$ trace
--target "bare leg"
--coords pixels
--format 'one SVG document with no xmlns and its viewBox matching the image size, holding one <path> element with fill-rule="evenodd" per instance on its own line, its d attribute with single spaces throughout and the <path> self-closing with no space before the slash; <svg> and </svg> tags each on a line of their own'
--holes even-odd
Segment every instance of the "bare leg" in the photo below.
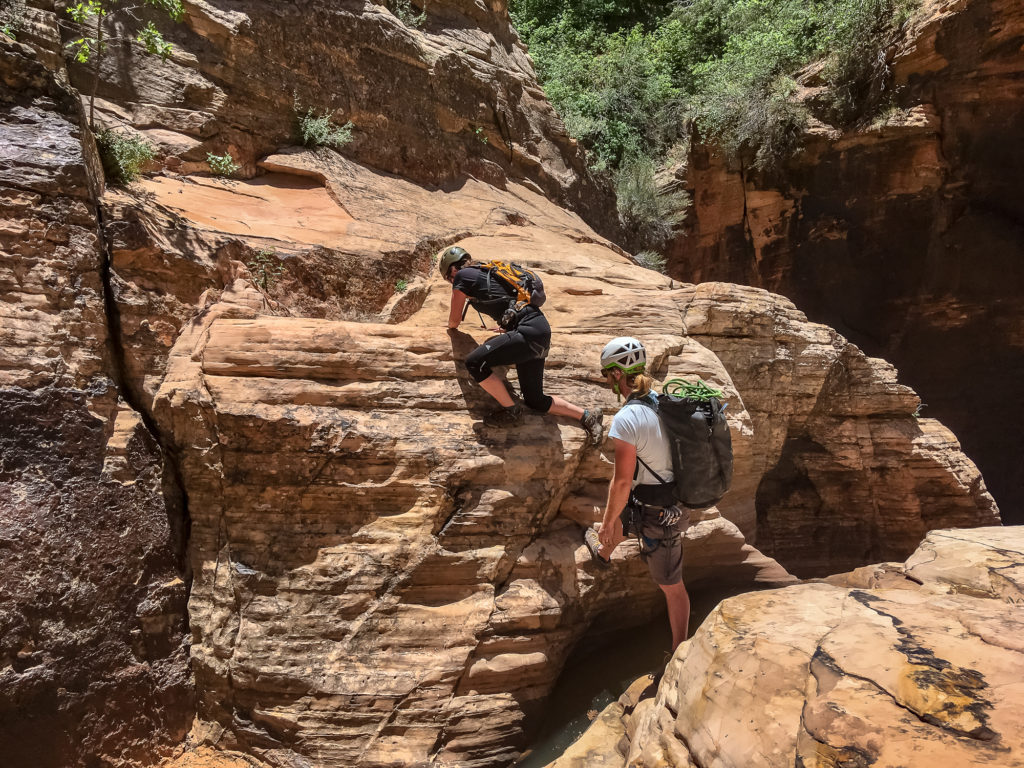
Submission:
<svg viewBox="0 0 1024 768">
<path fill-rule="evenodd" d="M 512 407 L 514 403 L 509 393 L 504 380 L 496 374 L 493 374 L 486 379 L 480 382 L 481 387 L 497 401 L 502 406 L 506 408 Z"/>
<path fill-rule="evenodd" d="M 552 403 L 548 413 L 553 415 L 570 417 L 576 421 L 580 421 L 584 414 L 584 409 L 569 402 L 558 396 L 552 396 Z"/>
<path fill-rule="evenodd" d="M 672 652 L 688 637 L 688 624 L 690 608 L 690 601 L 684 582 L 671 585 L 659 585 L 665 595 L 672 634 Z"/>
</svg>

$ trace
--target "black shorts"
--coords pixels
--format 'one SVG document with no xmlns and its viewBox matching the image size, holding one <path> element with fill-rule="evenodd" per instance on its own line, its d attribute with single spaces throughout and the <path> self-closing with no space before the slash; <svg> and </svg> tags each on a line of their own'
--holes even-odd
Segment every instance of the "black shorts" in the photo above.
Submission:
<svg viewBox="0 0 1024 768">
<path fill-rule="evenodd" d="M 516 329 L 491 338 L 467 356 L 466 361 L 467 369 L 476 382 L 482 382 L 493 374 L 493 366 L 515 364 L 524 402 L 532 409 L 546 412 L 551 408 L 552 399 L 543 392 L 543 380 L 545 360 L 550 346 L 551 332 L 549 324 L 543 314 L 535 308 L 529 308 L 526 316 L 520 322 Z"/>
</svg>

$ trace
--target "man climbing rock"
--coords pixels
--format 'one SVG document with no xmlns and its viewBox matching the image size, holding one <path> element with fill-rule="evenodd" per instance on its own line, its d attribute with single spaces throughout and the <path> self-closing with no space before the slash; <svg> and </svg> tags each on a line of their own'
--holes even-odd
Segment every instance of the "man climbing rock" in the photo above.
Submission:
<svg viewBox="0 0 1024 768">
<path fill-rule="evenodd" d="M 450 246 L 438 255 L 440 274 L 453 285 L 448 325 L 449 331 L 459 328 L 467 300 L 480 312 L 494 318 L 504 332 L 489 339 L 468 355 L 465 362 L 472 378 L 502 406 L 484 419 L 487 424 L 508 426 L 518 423 L 523 415 L 522 405 L 514 402 L 503 381 L 491 368 L 498 365 L 515 365 L 524 403 L 533 410 L 571 418 L 581 424 L 593 445 L 600 444 L 603 434 L 601 409 L 584 409 L 560 397 L 547 395 L 543 390 L 544 367 L 551 340 L 551 328 L 541 309 L 529 303 L 517 308 L 514 288 L 494 273 L 493 267 L 474 264 L 469 254 L 462 247 Z"/>
</svg>

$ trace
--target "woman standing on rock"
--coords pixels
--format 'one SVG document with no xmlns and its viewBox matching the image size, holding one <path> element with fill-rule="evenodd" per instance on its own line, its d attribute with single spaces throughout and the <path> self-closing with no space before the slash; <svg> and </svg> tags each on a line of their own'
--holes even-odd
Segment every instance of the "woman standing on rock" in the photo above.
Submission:
<svg viewBox="0 0 1024 768">
<path fill-rule="evenodd" d="M 604 567 L 609 565 L 612 552 L 625 538 L 622 522 L 627 521 L 632 533 L 639 537 L 641 555 L 666 598 L 674 649 L 687 638 L 690 602 L 682 577 L 682 533 L 688 525 L 688 513 L 676 505 L 672 490 L 674 477 L 670 445 L 656 410 L 657 402 L 652 391 L 653 379 L 645 372 L 646 351 L 636 338 L 620 337 L 608 342 L 601 354 L 601 370 L 613 391 L 626 397 L 626 403 L 613 418 L 609 434 L 614 443 L 614 471 L 599 533 L 592 528 L 585 530 L 584 541 L 595 562 Z"/>
<path fill-rule="evenodd" d="M 484 420 L 491 425 L 509 426 L 518 423 L 523 415 L 522 405 L 514 402 L 501 378 L 493 372 L 492 366 L 515 364 L 524 402 L 533 410 L 572 418 L 580 423 L 595 446 L 602 439 L 602 413 L 600 409 L 583 409 L 557 396 L 549 396 L 543 392 L 544 367 L 551 341 L 551 329 L 542 311 L 536 306 L 528 305 L 516 313 L 514 327 L 505 327 L 505 332 L 489 339 L 467 356 L 465 363 L 473 379 L 502 406 Z M 512 289 L 502 280 L 489 275 L 485 269 L 473 264 L 469 253 L 456 245 L 443 250 L 439 255 L 439 268 L 442 276 L 453 286 L 448 325 L 449 330 L 458 329 L 467 300 L 479 311 L 500 323 L 513 298 Z"/>
</svg>

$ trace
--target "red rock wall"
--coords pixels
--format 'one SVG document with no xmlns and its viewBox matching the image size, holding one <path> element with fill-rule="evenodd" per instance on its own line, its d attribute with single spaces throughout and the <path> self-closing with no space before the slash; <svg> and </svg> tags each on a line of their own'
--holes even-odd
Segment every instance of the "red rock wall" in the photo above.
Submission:
<svg viewBox="0 0 1024 768">
<path fill-rule="evenodd" d="M 893 86 L 900 111 L 876 127 L 839 133 L 821 125 L 807 137 L 803 151 L 772 177 L 741 170 L 706 147 L 695 148 L 688 176 L 695 200 L 686 235 L 675 242 L 669 256 L 670 273 L 686 281 L 725 280 L 760 286 L 788 296 L 813 319 L 833 326 L 868 352 L 893 362 L 926 403 L 925 413 L 947 423 L 981 469 L 1008 522 L 1024 522 L 1024 404 L 1019 395 L 1024 366 L 1024 270 L 1019 254 L 1024 235 L 1024 156 L 1017 150 L 1024 136 L 1024 8 L 1006 0 L 927 2 L 892 59 Z"/>
<path fill-rule="evenodd" d="M 26 46 L 0 42 L 0 457 L 0 740 L 6 765 L 50 767 L 154 762 L 184 737 L 194 711 L 187 654 L 181 517 L 159 447 L 138 413 L 122 399 L 117 383 L 117 354 L 109 347 L 102 248 L 98 234 L 95 150 L 81 128 L 77 97 L 60 86 Z"/>
<path fill-rule="evenodd" d="M 161 148 L 161 162 L 172 169 L 208 171 L 206 154 L 230 152 L 252 174 L 260 157 L 297 141 L 295 103 L 333 116 L 337 124 L 353 122 L 353 140 L 342 152 L 379 169 L 420 183 L 455 187 L 471 177 L 501 186 L 507 179 L 527 180 L 553 198 L 613 230 L 617 225 L 613 199 L 588 173 L 582 151 L 568 135 L 542 91 L 525 48 L 512 28 L 504 0 L 427 2 L 425 19 L 417 29 L 404 24 L 382 5 L 362 1 L 289 3 L 264 0 L 225 4 L 186 0 L 186 17 L 182 24 L 160 23 L 177 50 L 166 62 L 113 46 L 104 63 L 98 92 L 100 116 L 105 124 L 134 124 Z M 71 69 L 72 83 L 87 94 L 92 88 L 91 73 L 77 66 Z"/>
</svg>

